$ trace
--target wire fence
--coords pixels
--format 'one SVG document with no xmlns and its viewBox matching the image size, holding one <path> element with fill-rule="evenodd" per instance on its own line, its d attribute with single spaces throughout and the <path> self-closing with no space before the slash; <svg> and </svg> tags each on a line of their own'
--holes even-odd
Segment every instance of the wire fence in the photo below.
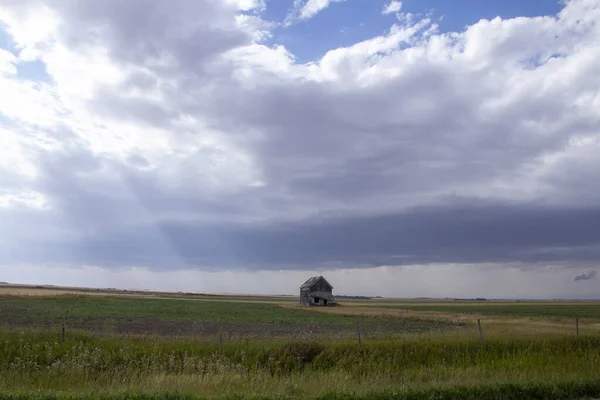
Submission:
<svg viewBox="0 0 600 400">
<path fill-rule="evenodd" d="M 265 322 L 253 322 L 217 320 L 182 320 L 159 318 L 124 318 L 117 315 L 109 318 L 101 317 L 73 316 L 67 311 L 60 318 L 43 316 L 36 320 L 14 313 L 10 315 L 3 313 L 0 302 L 0 329 L 18 332 L 39 331 L 57 335 L 60 341 L 67 341 L 70 335 L 90 334 L 113 337 L 133 337 L 194 338 L 216 341 L 221 349 L 226 341 L 245 340 L 320 340 L 335 339 L 354 340 L 359 346 L 370 340 L 390 339 L 395 340 L 405 337 L 435 336 L 441 333 L 456 332 L 464 337 L 470 333 L 482 343 L 498 336 L 492 327 L 490 336 L 486 330 L 486 317 L 474 315 L 466 316 L 457 322 L 445 317 L 424 319 L 398 317 L 396 320 L 373 317 L 348 317 L 348 324 L 288 324 Z M 561 317 L 560 333 L 577 336 L 600 333 L 600 325 L 597 320 L 577 317 L 568 318 Z M 83 293 L 76 291 L 70 292 L 52 292 L 58 302 L 64 295 L 81 296 L 123 297 L 122 294 L 93 291 Z M 0 293 L 0 298 L 13 296 L 26 297 L 49 297 L 49 291 L 32 290 L 28 291 L 14 290 L 9 293 Z M 490 320 L 490 324 L 497 323 L 499 318 L 495 317 Z"/>
<path fill-rule="evenodd" d="M 102 323 L 70 318 L 68 314 L 58 320 L 44 320 L 37 323 L 27 323 L 19 324 L 19 320 L 9 323 L 0 315 L 0 330 L 20 334 L 29 332 L 53 335 L 61 342 L 65 342 L 71 338 L 81 339 L 82 335 L 117 338 L 194 339 L 216 342 L 221 350 L 226 342 L 278 340 L 305 341 L 334 340 L 354 341 L 359 347 L 371 341 L 412 339 L 430 337 L 445 337 L 470 338 L 484 343 L 506 336 L 514 337 L 536 336 L 535 332 L 524 334 L 516 330 L 511 334 L 502 336 L 495 331 L 494 326 L 490 327 L 490 334 L 486 336 L 486 320 L 481 318 L 475 319 L 453 331 L 445 330 L 436 330 L 416 332 L 409 329 L 404 331 L 400 328 L 393 330 L 385 329 L 389 326 L 378 326 L 363 318 L 356 318 L 353 325 L 330 325 L 326 331 L 300 324 L 281 328 L 268 323 L 257 323 L 251 324 L 216 321 L 169 321 L 114 319 L 107 319 Z M 579 317 L 571 318 L 571 329 L 561 326 L 562 335 L 579 337 L 598 334 L 597 323 L 593 321 L 582 321 Z M 541 338 L 545 333 L 538 333 Z"/>
</svg>

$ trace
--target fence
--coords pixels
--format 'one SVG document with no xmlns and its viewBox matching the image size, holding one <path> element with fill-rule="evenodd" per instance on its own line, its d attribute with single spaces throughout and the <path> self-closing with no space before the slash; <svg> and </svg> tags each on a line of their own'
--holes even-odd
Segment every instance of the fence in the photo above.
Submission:
<svg viewBox="0 0 600 400">
<path fill-rule="evenodd" d="M 127 320 L 115 314 L 115 318 L 106 318 L 79 314 L 75 315 L 65 314 L 51 317 L 46 315 L 34 316 L 28 320 L 17 308 L 13 310 L 3 308 L 0 294 L 0 329 L 18 331 L 43 331 L 57 335 L 61 342 L 65 342 L 72 335 L 82 333 L 109 336 L 127 337 L 154 336 L 167 338 L 176 337 L 196 338 L 216 341 L 222 350 L 225 341 L 242 339 L 253 340 L 278 339 L 301 340 L 340 339 L 355 341 L 359 345 L 363 345 L 366 341 L 384 339 L 398 339 L 409 336 L 420 336 L 426 333 L 453 332 L 452 328 L 461 334 L 470 333 L 482 343 L 486 340 L 497 337 L 493 324 L 498 319 L 490 318 L 487 325 L 485 317 L 465 316 L 461 321 L 454 324 L 446 319 L 434 320 L 416 319 L 416 325 L 410 325 L 413 321 L 407 314 L 406 318 L 397 318 L 398 324 L 374 317 L 348 317 L 344 326 L 324 323 L 320 324 L 284 323 L 214 320 L 180 320 L 164 318 L 132 318 Z M 600 326 L 595 320 L 575 317 L 569 319 L 564 318 L 559 332 L 577 336 L 583 334 L 600 333 Z M 119 294 L 96 293 L 91 292 L 84 296 L 94 296 L 124 298 Z M 70 298 L 73 304 L 84 298 L 81 293 L 71 292 L 67 295 L 76 295 L 76 299 Z M 27 293 L 16 291 L 19 297 L 29 297 Z M 65 295 L 61 291 L 61 295 L 55 297 L 57 303 Z M 12 293 L 4 293 L 5 298 L 12 297 Z M 43 296 L 52 300 L 47 294 L 40 294 Z"/>
<path fill-rule="evenodd" d="M 147 336 L 172 337 L 176 336 L 207 339 L 215 338 L 222 352 L 224 344 L 227 340 L 270 339 L 279 339 L 283 338 L 304 340 L 309 339 L 331 339 L 331 337 L 317 335 L 284 335 L 286 336 L 268 334 L 263 336 L 244 335 L 228 332 L 226 324 L 221 323 L 216 333 L 208 332 L 203 332 L 199 335 L 195 335 L 194 332 L 188 332 L 180 331 L 179 334 L 164 334 L 160 332 L 149 330 L 144 333 L 136 332 L 121 332 L 118 328 L 119 324 L 112 320 L 108 323 L 108 329 L 97 330 L 97 326 L 90 325 L 87 329 L 80 324 L 69 326 L 66 314 L 56 326 L 58 329 L 60 341 L 63 342 L 67 341 L 69 331 L 78 333 L 93 332 L 101 336 L 124 337 L 140 337 Z M 380 331 L 374 332 L 370 331 L 361 323 L 361 319 L 357 317 L 355 325 L 355 341 L 361 347 L 366 339 L 378 340 L 385 339 L 386 335 Z M 476 333 L 481 343 L 485 343 L 485 321 L 478 317 L 475 324 Z M 573 335 L 579 338 L 580 332 L 580 319 L 577 317 L 573 319 Z M 395 339 L 399 338 L 398 332 L 394 332 L 397 334 L 386 337 L 390 339 Z M 215 325 L 210 322 L 198 322 L 197 325 Z M 57 330 L 50 327 L 46 330 L 51 332 Z M 346 339 L 351 339 L 348 335 L 339 338 Z M 595 333 L 592 329 L 587 333 Z M 419 335 L 411 335 L 415 337 Z"/>
</svg>

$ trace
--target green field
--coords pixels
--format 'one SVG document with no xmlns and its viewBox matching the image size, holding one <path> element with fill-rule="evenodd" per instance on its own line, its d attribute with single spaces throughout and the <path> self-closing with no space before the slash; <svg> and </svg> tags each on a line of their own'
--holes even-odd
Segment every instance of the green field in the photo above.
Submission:
<svg viewBox="0 0 600 400">
<path fill-rule="evenodd" d="M 591 303 L 403 303 L 345 302 L 339 307 L 323 309 L 297 307 L 293 300 L 240 298 L 210 299 L 160 297 L 62 295 L 58 296 L 0 296 L 0 398 L 79 398 L 150 399 L 169 398 L 388 399 L 392 398 L 431 399 L 468 398 L 472 399 L 571 398 L 600 397 L 600 319 L 596 319 L 598 305 Z M 574 315 L 587 318 L 584 332 L 575 337 L 570 319 Z M 486 338 L 480 342 L 475 323 L 475 318 L 482 318 Z M 361 345 L 357 337 L 357 320 L 360 321 Z M 435 310 L 436 317 L 418 314 Z M 535 317 L 536 325 L 531 325 L 530 317 Z"/>
<path fill-rule="evenodd" d="M 41 318 L 54 319 L 61 318 L 66 315 L 69 319 L 102 318 L 119 318 L 123 319 L 142 318 L 165 318 L 188 321 L 217 321 L 221 320 L 235 322 L 268 322 L 293 323 L 297 321 L 306 322 L 319 322 L 328 317 L 322 315 L 299 310 L 290 310 L 284 311 L 276 305 L 265 302 L 237 301 L 226 299 L 220 301 L 210 300 L 204 300 L 116 296 L 112 297 L 106 296 L 95 297 L 82 295 L 78 296 L 67 295 L 56 297 L 5 297 L 2 301 L 3 307 L 15 309 L 21 314 L 33 319 Z"/>
<path fill-rule="evenodd" d="M 109 297 L 105 296 L 66 295 L 57 297 L 3 297 L 0 303 L 1 320 L 0 328 L 51 330 L 61 328 L 64 320 L 67 329 L 109 335 L 117 333 L 205 338 L 220 334 L 241 338 L 346 338 L 356 336 L 356 317 L 352 315 L 329 315 L 302 308 L 282 308 L 279 303 L 269 303 L 265 301 L 211 300 L 134 297 L 120 296 Z M 417 319 L 399 319 L 384 316 L 361 318 L 361 324 L 365 335 L 402 335 L 457 328 L 461 325 L 441 321 Z M 289 301 L 282 304 L 296 304 Z"/>
</svg>

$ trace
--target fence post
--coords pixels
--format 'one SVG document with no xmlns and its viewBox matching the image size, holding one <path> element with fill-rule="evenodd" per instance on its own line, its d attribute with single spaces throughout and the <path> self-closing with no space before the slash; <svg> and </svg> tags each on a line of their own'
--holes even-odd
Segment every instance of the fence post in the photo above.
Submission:
<svg viewBox="0 0 600 400">
<path fill-rule="evenodd" d="M 483 337 L 481 325 L 480 319 L 477 319 L 478 328 L 480 340 L 481 343 L 483 343 Z"/>
<path fill-rule="evenodd" d="M 575 323 L 576 326 L 576 336 L 579 336 L 579 321 L 577 316 L 575 321 L 576 325 Z"/>
<path fill-rule="evenodd" d="M 223 353 L 223 338 L 224 324 L 223 320 L 220 320 L 218 326 L 218 341 L 220 352 Z"/>
<path fill-rule="evenodd" d="M 361 320 L 357 319 L 357 330 L 358 342 L 359 346 L 362 345 L 361 333 L 360 326 L 360 321 Z"/>
<path fill-rule="evenodd" d="M 62 323 L 62 342 L 64 343 L 66 340 L 66 335 L 65 320 L 65 316 L 63 316 Z"/>
</svg>

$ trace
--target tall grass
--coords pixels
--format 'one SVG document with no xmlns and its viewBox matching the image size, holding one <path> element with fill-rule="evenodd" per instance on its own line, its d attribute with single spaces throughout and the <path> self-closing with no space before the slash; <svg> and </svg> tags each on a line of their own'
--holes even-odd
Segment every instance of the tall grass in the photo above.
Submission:
<svg viewBox="0 0 600 400">
<path fill-rule="evenodd" d="M 61 343 L 56 337 L 40 334 L 9 335 L 0 333 L 0 393 L 31 393 L 42 389 L 45 393 L 65 395 L 114 394 L 131 393 L 142 388 L 148 393 L 193 393 L 207 396 L 224 395 L 286 396 L 292 398 L 316 397 L 337 398 L 335 393 L 375 396 L 374 389 L 382 396 L 413 393 L 438 393 L 434 391 L 471 390 L 511 383 L 525 389 L 531 383 L 542 385 L 551 382 L 566 382 L 572 385 L 582 384 L 595 386 L 600 365 L 600 337 L 494 340 L 481 344 L 471 340 L 426 338 L 400 341 L 370 341 L 361 346 L 348 341 L 306 342 L 274 341 L 242 341 L 226 343 L 221 350 L 217 343 L 197 340 L 126 339 L 94 337 L 83 334 L 71 335 L 67 343 Z"/>
</svg>

